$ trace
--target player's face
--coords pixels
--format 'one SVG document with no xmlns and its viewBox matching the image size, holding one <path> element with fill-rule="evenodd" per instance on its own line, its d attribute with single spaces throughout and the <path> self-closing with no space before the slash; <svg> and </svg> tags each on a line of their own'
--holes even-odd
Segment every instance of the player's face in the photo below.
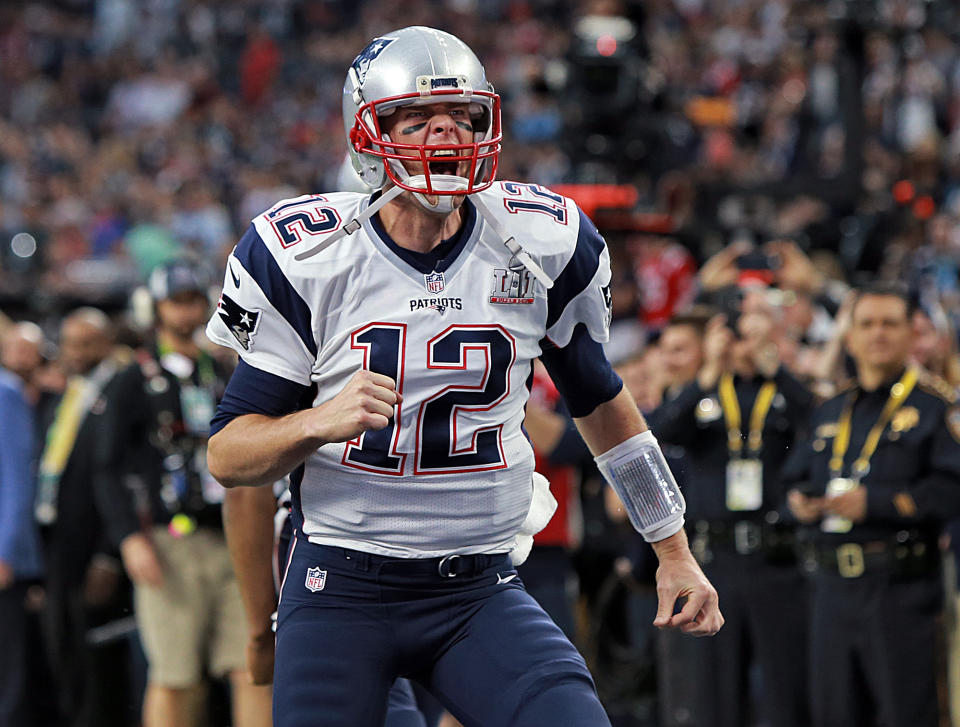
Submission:
<svg viewBox="0 0 960 727">
<path fill-rule="evenodd" d="M 473 128 L 467 104 L 436 103 L 426 105 L 401 107 L 394 113 L 381 120 L 383 130 L 395 142 L 401 144 L 436 146 L 473 144 Z M 436 157 L 438 161 L 429 163 L 429 172 L 434 175 L 468 176 L 469 172 L 469 163 L 465 161 L 459 162 L 442 161 L 444 156 L 464 156 L 469 153 L 462 150 L 438 150 L 428 153 L 432 157 Z M 407 172 L 412 175 L 424 174 L 423 164 L 419 161 L 403 162 Z M 405 149 L 400 152 L 411 157 L 418 156 L 417 150 Z"/>
<path fill-rule="evenodd" d="M 906 303 L 899 297 L 892 295 L 864 295 L 857 302 L 852 313 L 852 322 L 847 342 L 850 353 L 859 365 L 888 370 L 896 369 L 905 365 L 910 349 L 912 334 L 912 328 L 908 316 Z"/>
</svg>

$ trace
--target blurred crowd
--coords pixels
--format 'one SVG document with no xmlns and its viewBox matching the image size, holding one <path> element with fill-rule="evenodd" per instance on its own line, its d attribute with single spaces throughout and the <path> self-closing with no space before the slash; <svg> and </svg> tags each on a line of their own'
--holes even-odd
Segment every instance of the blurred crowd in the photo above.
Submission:
<svg viewBox="0 0 960 727">
<path fill-rule="evenodd" d="M 344 69 L 365 39 L 391 27 L 421 23 L 447 28 L 476 48 L 504 100 L 506 139 L 500 177 L 544 183 L 631 183 L 639 192 L 638 208 L 669 215 L 673 230 L 700 261 L 736 236 L 796 238 L 806 250 L 832 250 L 845 270 L 919 278 L 939 294 L 955 295 L 960 135 L 956 96 L 960 47 L 950 32 L 958 12 L 950 2 L 906 0 L 828 2 L 669 0 L 651 2 L 520 0 L 387 3 L 283 0 L 230 2 L 64 0 L 44 3 L 3 3 L 0 21 L 0 302 L 34 317 L 58 314 L 78 300 L 122 307 L 126 292 L 157 263 L 185 253 L 217 263 L 256 213 L 284 195 L 337 188 L 344 143 L 339 97 Z"/>
<path fill-rule="evenodd" d="M 872 279 L 903 282 L 912 300 L 910 362 L 926 370 L 930 386 L 952 401 L 960 388 L 960 35 L 960 10 L 940 0 L 677 0 L 564 2 L 557 0 L 411 0 L 405 3 L 287 0 L 61 0 L 0 3 L 0 365 L 25 382 L 33 404 L 50 394 L 48 426 L 77 366 L 76 346 L 98 345 L 99 364 L 118 342 L 124 355 L 155 342 L 145 321 L 158 296 L 135 292 L 156 269 L 183 258 L 214 276 L 251 218 L 283 197 L 339 187 L 345 144 L 340 99 L 344 70 L 368 39 L 392 28 L 423 23 L 455 33 L 476 51 L 503 100 L 505 141 L 498 177 L 562 188 L 592 215 L 612 248 L 614 317 L 608 353 L 653 425 L 664 406 L 711 361 L 742 348 L 758 370 L 780 365 L 820 402 L 843 390 L 855 374 L 846 346 L 854 306 L 849 291 Z M 589 659 L 608 710 L 625 725 L 713 724 L 682 710 L 685 695 L 668 691 L 689 655 L 651 635 L 652 566 L 570 430 L 549 379 L 539 376 L 526 425 L 540 460 L 562 492 L 559 521 L 539 540 L 524 580 Z M 144 668 L 123 598 L 103 611 L 93 583 L 85 594 L 99 610 L 86 644 L 123 645 L 130 694 L 143 693 Z M 111 318 L 109 325 L 87 312 L 88 335 L 72 348 L 64 318 L 79 306 L 96 306 Z M 38 567 L 23 595 L 34 619 L 46 606 Z M 33 654 L 27 674 L 49 686 L 59 671 Z M 129 565 L 114 545 L 97 564 L 118 578 Z M 742 723 L 763 723 L 762 709 L 746 707 Z M 59 725 L 55 704 L 35 718 Z M 136 721 L 140 705 L 127 705 L 127 719 Z M 674 469 L 685 470 L 682 447 Z"/>
</svg>

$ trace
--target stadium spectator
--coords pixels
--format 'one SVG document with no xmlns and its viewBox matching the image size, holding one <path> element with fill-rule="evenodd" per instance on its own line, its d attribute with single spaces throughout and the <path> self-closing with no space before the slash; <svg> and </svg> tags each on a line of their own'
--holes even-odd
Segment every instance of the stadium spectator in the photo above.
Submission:
<svg viewBox="0 0 960 727">
<path fill-rule="evenodd" d="M 27 587 L 41 576 L 40 546 L 32 511 L 33 494 L 32 463 L 34 444 L 33 410 L 25 391 L 25 384 L 13 372 L 0 368 L 0 446 L 0 638 L 5 646 L 0 652 L 0 723 L 14 727 L 25 727 L 32 723 L 28 669 L 30 644 L 26 605 Z"/>
</svg>

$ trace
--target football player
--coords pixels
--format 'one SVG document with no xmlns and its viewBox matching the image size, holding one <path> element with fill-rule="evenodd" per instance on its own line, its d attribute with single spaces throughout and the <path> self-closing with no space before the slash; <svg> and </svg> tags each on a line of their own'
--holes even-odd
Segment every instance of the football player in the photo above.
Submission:
<svg viewBox="0 0 960 727">
<path fill-rule="evenodd" d="M 722 624 L 715 591 L 692 559 L 683 531 L 683 501 L 656 442 L 602 351 L 609 324 L 609 259 L 604 240 L 572 201 L 537 185 L 495 181 L 500 145 L 500 102 L 474 53 L 459 39 L 438 30 L 413 26 L 374 39 L 349 67 L 343 94 L 345 127 L 355 171 L 377 193 L 310 195 L 280 202 L 255 219 L 228 259 L 223 292 L 207 335 L 239 352 L 241 360 L 212 425 L 208 455 L 211 472 L 227 486 L 267 485 L 290 472 L 295 530 L 279 602 L 274 679 L 275 725 L 378 726 L 383 720 L 389 687 L 397 676 L 409 676 L 426 686 L 464 725 L 609 725 L 582 657 L 524 589 L 509 557 L 523 535 L 534 498 L 532 449 L 520 429 L 532 361 L 540 356 L 564 397 L 601 470 L 622 498 L 633 522 L 659 555 L 657 625 L 699 635 L 714 634 Z"/>
</svg>

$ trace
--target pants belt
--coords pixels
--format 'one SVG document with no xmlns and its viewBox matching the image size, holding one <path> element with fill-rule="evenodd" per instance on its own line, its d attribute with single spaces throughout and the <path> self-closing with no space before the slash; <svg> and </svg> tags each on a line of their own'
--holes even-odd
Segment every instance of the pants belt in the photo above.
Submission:
<svg viewBox="0 0 960 727">
<path fill-rule="evenodd" d="M 384 573 L 389 572 L 408 574 L 412 576 L 436 576 L 446 578 L 477 575 L 491 566 L 507 562 L 506 553 L 486 554 L 449 554 L 441 557 L 425 558 L 404 558 L 388 557 L 349 549 L 330 547 L 331 550 L 338 552 L 358 570 Z"/>
<path fill-rule="evenodd" d="M 887 573 L 891 575 L 904 577 L 928 575 L 936 570 L 939 562 L 939 554 L 935 545 L 921 540 L 891 543 L 884 541 L 873 541 L 862 543 L 851 542 L 833 546 L 817 545 L 806 545 L 803 550 L 803 563 L 805 570 L 812 572 L 820 570 L 850 579 L 857 578 L 869 573 Z"/>
<path fill-rule="evenodd" d="M 794 536 L 791 530 L 776 529 L 764 524 L 746 520 L 731 522 L 720 522 L 698 521 L 694 524 L 693 540 L 697 541 L 704 548 L 728 546 L 733 548 L 736 553 L 742 555 L 783 550 L 792 550 L 794 543 Z"/>
</svg>

